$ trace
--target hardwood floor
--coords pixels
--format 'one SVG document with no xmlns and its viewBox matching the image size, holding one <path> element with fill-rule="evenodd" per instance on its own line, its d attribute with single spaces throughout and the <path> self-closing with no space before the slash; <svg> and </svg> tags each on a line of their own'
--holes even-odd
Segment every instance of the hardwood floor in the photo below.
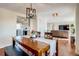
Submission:
<svg viewBox="0 0 79 59">
<path fill-rule="evenodd" d="M 71 49 L 69 53 L 69 56 L 76 56 L 75 51 L 75 46 L 71 47 Z"/>
<path fill-rule="evenodd" d="M 0 50 L 0 56 L 6 56 L 4 55 L 9 56 L 28 56 L 28 54 L 23 51 L 19 48 L 18 47 L 8 46 L 9 47 L 5 47 L 3 50 L 3 48 L 1 49 Z M 67 57 L 68 56 L 79 56 L 79 55 L 75 54 L 75 45 L 72 45 L 72 48 L 70 45 L 69 49 L 71 49 L 67 52 L 65 51 L 64 53 L 68 53 Z M 4 53 L 4 50 L 5 48 L 5 52 L 7 53 Z M 64 54 L 63 56 L 65 56 Z M 62 55 L 61 54 L 61 56 L 62 56 Z"/>
<path fill-rule="evenodd" d="M 6 56 L 28 56 L 28 54 L 27 54 L 23 51 L 17 47 L 14 47 L 14 48 L 11 46 L 5 48 L 6 50 Z M 75 54 L 75 46 L 73 46 L 68 53 L 68 56 L 79 56 Z M 64 56 L 65 56 L 65 55 L 64 54 Z"/>
<path fill-rule="evenodd" d="M 4 49 L 2 48 L 0 48 L 0 56 L 5 56 L 4 51 Z"/>
</svg>

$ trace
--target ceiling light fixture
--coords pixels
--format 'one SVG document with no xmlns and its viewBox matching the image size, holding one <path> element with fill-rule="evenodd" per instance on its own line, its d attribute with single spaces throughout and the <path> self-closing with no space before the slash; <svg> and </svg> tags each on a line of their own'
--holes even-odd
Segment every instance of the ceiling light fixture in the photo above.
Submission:
<svg viewBox="0 0 79 59">
<path fill-rule="evenodd" d="M 58 15 L 57 11 L 56 13 L 51 14 L 54 16 L 58 16 Z"/>
<path fill-rule="evenodd" d="M 32 8 L 32 3 L 31 3 L 29 8 L 26 8 L 26 19 L 28 19 L 28 24 L 30 28 L 30 20 L 36 18 L 36 9 Z"/>
<path fill-rule="evenodd" d="M 36 16 L 36 9 L 32 8 L 32 3 L 31 3 L 29 8 L 26 8 L 26 18 L 32 18 Z"/>
</svg>

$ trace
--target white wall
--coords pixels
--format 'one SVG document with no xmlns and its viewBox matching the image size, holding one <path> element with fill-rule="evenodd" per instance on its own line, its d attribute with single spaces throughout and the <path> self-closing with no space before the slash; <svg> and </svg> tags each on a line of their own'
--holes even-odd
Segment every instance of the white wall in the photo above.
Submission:
<svg viewBox="0 0 79 59">
<path fill-rule="evenodd" d="M 38 26 L 37 30 L 43 33 L 41 34 L 44 35 L 44 32 L 47 31 L 47 23 L 51 23 L 60 24 L 69 24 L 75 21 L 75 6 L 72 10 L 72 8 L 68 9 L 67 8 L 67 7 L 65 8 L 66 7 L 62 8 L 58 8 L 57 10 L 60 11 L 58 13 L 61 11 L 62 11 L 61 15 L 56 17 L 54 17 L 52 16 L 52 12 L 54 12 L 54 11 L 50 9 L 48 10 L 37 14 L 37 20 L 38 18 L 37 25 L 38 23 L 37 28 Z M 62 15 L 65 13 L 66 14 L 67 11 L 71 14 L 67 15 Z M 66 10 L 66 13 L 65 10 L 66 9 L 68 10 Z M 56 29 L 58 28 L 56 27 L 55 27 Z M 63 12 L 62 10 L 63 9 Z M 56 26 L 57 26 L 57 25 L 56 24 Z M 60 9 L 61 9 L 61 10 L 60 10 Z"/>
<path fill-rule="evenodd" d="M 37 21 L 38 19 L 37 24 L 37 30 L 41 32 L 41 36 L 44 36 L 44 32 L 48 31 L 47 30 L 47 20 L 45 16 L 39 15 L 38 14 Z"/>
<path fill-rule="evenodd" d="M 17 16 L 24 16 L 24 14 L 22 14 L 12 11 L 6 9 L 0 8 L 0 48 L 6 46 L 13 44 L 12 43 L 11 44 L 12 40 L 11 41 L 12 37 L 16 35 L 16 24 Z"/>
<path fill-rule="evenodd" d="M 37 12 L 37 29 L 39 31 L 42 32 L 42 37 L 44 35 L 44 32 L 46 32 L 47 31 L 47 23 L 56 23 L 57 22 L 58 24 L 61 24 L 61 23 L 69 23 L 69 22 L 74 22 L 75 19 L 75 9 L 74 8 L 69 9 L 64 7 L 64 8 L 59 8 L 59 9 L 57 8 L 57 11 L 61 11 L 62 13 L 61 14 L 63 13 L 63 14 L 66 13 L 65 10 L 68 11 L 70 13 L 69 15 L 65 15 L 64 16 L 62 15 L 60 17 L 54 17 L 52 16 L 52 12 L 54 12 L 55 10 L 54 11 L 49 9 L 49 10 L 43 11 L 43 12 Z M 16 18 L 17 18 L 17 16 L 23 16 L 24 17 L 25 15 L 24 14 L 20 14 L 13 11 L 7 10 L 7 9 L 0 8 L 0 44 L 3 44 L 3 43 L 1 43 L 2 42 L 8 43 L 10 40 L 8 39 L 8 37 L 11 38 L 11 36 L 15 36 L 16 33 L 15 31 L 16 31 Z M 3 45 L 0 45 L 0 46 L 3 46 Z M 62 12 L 63 9 L 63 12 Z M 69 7 L 70 8 L 70 7 Z M 52 9 L 52 8 L 51 8 Z M 64 8 L 65 8 L 65 9 Z M 67 9 L 67 10 L 66 9 Z M 5 44 L 4 44 L 5 45 Z"/>
<path fill-rule="evenodd" d="M 76 53 L 79 54 L 79 4 L 77 4 L 76 11 Z"/>
</svg>

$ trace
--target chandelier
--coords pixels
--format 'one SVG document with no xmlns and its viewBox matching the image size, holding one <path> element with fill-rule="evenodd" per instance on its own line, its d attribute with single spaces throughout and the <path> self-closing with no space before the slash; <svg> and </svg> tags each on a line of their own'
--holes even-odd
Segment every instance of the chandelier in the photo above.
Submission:
<svg viewBox="0 0 79 59">
<path fill-rule="evenodd" d="M 29 8 L 26 8 L 26 18 L 34 18 L 36 15 L 36 9 L 32 8 L 32 4 L 31 3 Z"/>
</svg>

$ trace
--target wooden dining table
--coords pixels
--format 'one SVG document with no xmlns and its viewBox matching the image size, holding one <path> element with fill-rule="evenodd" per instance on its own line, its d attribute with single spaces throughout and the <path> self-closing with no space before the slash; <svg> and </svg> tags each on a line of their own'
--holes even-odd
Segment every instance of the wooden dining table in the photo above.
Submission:
<svg viewBox="0 0 79 59">
<path fill-rule="evenodd" d="M 17 42 L 22 50 L 24 50 L 25 53 L 26 51 L 27 50 L 33 53 L 34 54 L 36 55 L 34 56 L 42 56 L 43 54 L 47 54 L 47 52 L 50 48 L 49 44 L 45 43 L 46 42 L 42 42 L 35 40 L 31 39 L 33 38 L 27 38 L 23 37 L 20 39 L 14 41 Z"/>
</svg>

